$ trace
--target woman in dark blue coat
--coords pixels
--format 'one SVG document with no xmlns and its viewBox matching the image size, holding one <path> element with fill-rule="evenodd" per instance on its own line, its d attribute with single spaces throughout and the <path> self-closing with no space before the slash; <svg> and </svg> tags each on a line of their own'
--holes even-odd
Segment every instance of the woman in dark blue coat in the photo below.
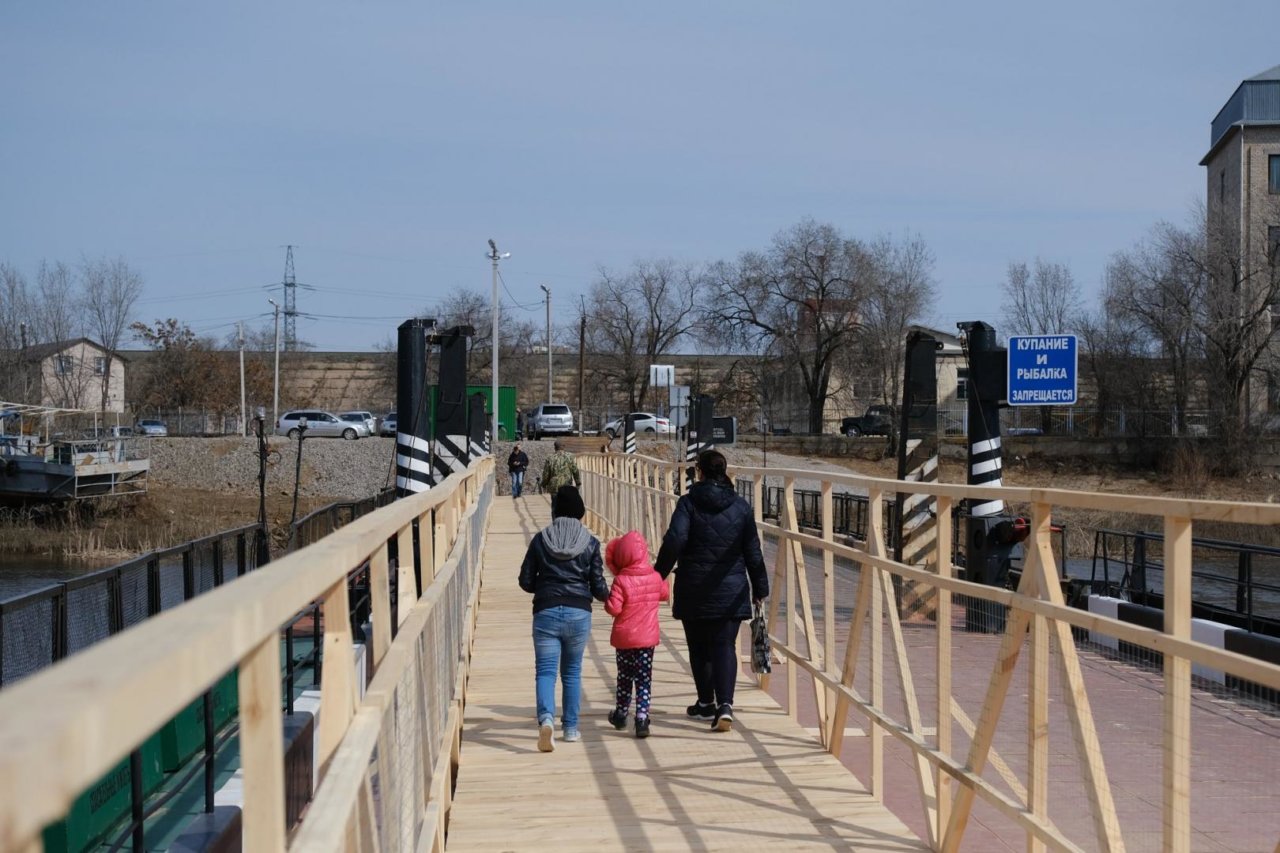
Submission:
<svg viewBox="0 0 1280 853">
<path fill-rule="evenodd" d="M 727 475 L 727 461 L 721 453 L 713 450 L 702 453 L 697 460 L 698 481 L 677 503 L 654 566 L 664 578 L 675 569 L 673 615 L 683 623 L 698 700 L 686 710 L 691 718 L 712 721 L 712 730 L 729 731 L 732 725 L 732 705 L 738 668 L 736 642 L 741 622 L 751 617 L 751 603 L 768 597 L 769 583 L 751 506 L 737 494 Z"/>
</svg>

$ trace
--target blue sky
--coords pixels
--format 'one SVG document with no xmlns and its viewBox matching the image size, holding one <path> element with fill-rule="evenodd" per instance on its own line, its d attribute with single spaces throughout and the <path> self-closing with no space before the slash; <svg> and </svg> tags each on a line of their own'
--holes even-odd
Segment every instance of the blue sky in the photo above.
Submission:
<svg viewBox="0 0 1280 853">
<path fill-rule="evenodd" d="M 1008 261 L 1039 256 L 1068 264 L 1092 297 L 1109 254 L 1131 244 L 1159 219 L 1183 220 L 1201 194 L 1210 120 L 1240 80 L 1280 63 L 1274 3 L 1080 2 L 1068 4 L 859 2 L 539 3 L 317 2 L 10 2 L 0 13 L 0 258 L 33 274 L 39 260 L 122 255 L 147 281 L 139 319 L 176 317 L 219 337 L 238 319 L 262 324 L 269 284 L 281 280 L 286 242 L 294 244 L 298 280 L 320 288 L 299 294 L 299 310 L 326 316 L 298 322 L 299 335 L 322 349 L 365 349 L 393 337 L 395 326 L 460 286 L 489 293 L 488 237 L 513 256 L 502 267 L 514 312 L 541 321 L 540 283 L 551 287 L 556 317 L 567 321 L 601 264 L 619 268 L 642 256 L 712 261 L 766 245 L 774 233 L 808 215 L 858 237 L 919 233 L 935 252 L 939 298 L 929 321 L 948 330 L 960 319 L 999 321 L 999 285 Z"/>
</svg>

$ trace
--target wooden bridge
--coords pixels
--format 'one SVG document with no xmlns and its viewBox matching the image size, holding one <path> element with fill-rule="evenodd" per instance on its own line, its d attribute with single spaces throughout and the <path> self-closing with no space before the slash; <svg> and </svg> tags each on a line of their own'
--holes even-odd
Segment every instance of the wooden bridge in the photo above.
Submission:
<svg viewBox="0 0 1280 853">
<path fill-rule="evenodd" d="M 643 742 L 606 724 L 613 670 L 606 618 L 598 609 L 584 667 L 583 739 L 546 754 L 536 752 L 529 600 L 514 583 L 527 540 L 550 518 L 545 497 L 495 497 L 492 458 L 482 458 L 429 493 L 397 501 L 308 547 L 0 692 L 0 850 L 38 848 L 43 826 L 65 814 L 73 799 L 218 679 L 237 672 L 243 786 L 241 845 L 250 850 L 742 849 L 975 850 L 1272 850 L 1280 836 L 1276 705 L 1252 702 L 1231 685 L 1280 692 L 1280 667 L 1200 642 L 1191 620 L 1191 533 L 1197 520 L 1274 526 L 1280 519 L 1278 506 L 1035 490 L 904 483 L 800 470 L 739 469 L 759 515 L 765 477 L 784 486 L 780 521 L 761 525 L 775 580 L 769 615 L 778 663 L 771 679 L 741 675 L 734 732 L 714 735 L 682 716 L 691 691 L 680 633 L 666 620 L 655 668 L 653 736 Z M 1055 505 L 1157 517 L 1164 524 L 1165 610 L 1161 626 L 1144 627 L 1065 605 L 1049 528 Z M 951 508 L 965 497 L 1002 498 L 1031 518 L 1028 557 L 1016 592 L 954 579 L 948 546 L 917 567 L 894 562 L 885 548 L 884 505 L 898 493 L 934 495 L 938 542 L 951 543 Z M 322 602 L 324 654 L 316 756 L 321 782 L 296 825 L 286 825 L 279 628 L 314 601 Z M 589 523 L 602 538 L 639 528 L 655 548 L 681 487 L 679 465 L 634 456 L 582 454 Z M 371 582 L 370 681 L 357 684 L 346 576 L 367 560 Z M 866 494 L 869 524 L 864 541 L 838 540 L 831 530 L 832 500 L 842 490 Z M 819 529 L 801 528 L 794 508 L 797 483 L 821 492 Z M 1003 634 L 965 632 L 964 612 L 972 606 L 1000 610 Z M 901 618 L 904 590 L 930 602 L 928 617 Z"/>
</svg>

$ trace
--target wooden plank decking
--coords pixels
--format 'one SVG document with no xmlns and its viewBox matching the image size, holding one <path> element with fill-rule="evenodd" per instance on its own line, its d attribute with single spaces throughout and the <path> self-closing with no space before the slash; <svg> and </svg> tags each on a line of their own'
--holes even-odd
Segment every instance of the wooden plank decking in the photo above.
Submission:
<svg viewBox="0 0 1280 853">
<path fill-rule="evenodd" d="M 478 622 L 465 717 L 461 761 L 449 828 L 449 850 L 697 850 L 746 849 L 906 851 L 928 850 L 841 765 L 745 676 L 739 682 L 735 706 L 738 720 L 731 734 L 715 734 L 683 714 L 693 694 L 681 631 L 664 611 L 663 640 L 656 656 L 651 738 L 637 741 L 631 729 L 617 733 L 604 718 L 612 706 L 615 666 L 608 638 L 611 619 L 597 606 L 583 670 L 582 741 L 568 745 L 557 740 L 553 754 L 537 752 L 530 597 L 517 587 L 518 568 L 530 537 L 549 521 L 549 505 L 542 495 L 519 500 L 496 498 L 486 546 Z"/>
</svg>

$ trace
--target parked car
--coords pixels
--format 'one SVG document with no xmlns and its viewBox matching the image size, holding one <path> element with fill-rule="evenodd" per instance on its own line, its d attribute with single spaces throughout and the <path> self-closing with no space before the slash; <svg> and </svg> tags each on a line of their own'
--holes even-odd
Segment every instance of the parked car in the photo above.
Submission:
<svg viewBox="0 0 1280 853">
<path fill-rule="evenodd" d="M 362 435 L 368 435 L 367 427 L 362 423 L 344 421 L 331 413 L 318 410 L 295 410 L 282 414 L 275 430 L 277 435 L 286 435 L 290 438 L 297 438 L 301 432 L 300 423 L 305 419 L 307 427 L 306 436 L 311 437 L 339 437 L 349 440 L 356 440 Z"/>
<path fill-rule="evenodd" d="M 397 431 L 397 413 L 393 411 L 386 414 L 382 419 L 379 431 L 379 435 L 394 437 Z"/>
<path fill-rule="evenodd" d="M 886 405 L 871 405 L 864 415 L 844 418 L 841 423 L 841 434 L 850 437 L 865 435 L 888 435 L 892 432 L 894 424 L 892 409 Z"/>
<path fill-rule="evenodd" d="M 164 437 L 168 436 L 167 424 L 160 420 L 148 419 L 138 420 L 138 422 L 135 429 L 136 433 L 145 436 L 149 436 Z"/>
<path fill-rule="evenodd" d="M 338 415 L 339 419 L 343 421 L 357 426 L 359 431 L 359 437 L 371 437 L 374 433 L 369 419 L 365 418 L 363 413 L 359 412 L 349 412 Z"/>
<path fill-rule="evenodd" d="M 634 428 L 637 433 L 671 434 L 674 430 L 669 420 L 648 412 L 633 412 L 632 416 L 634 420 Z M 602 432 L 612 439 L 623 433 L 625 416 L 611 421 L 604 425 Z"/>
<path fill-rule="evenodd" d="M 564 404 L 544 403 L 537 406 L 528 413 L 525 424 L 525 431 L 535 442 L 545 435 L 571 435 L 574 431 L 574 422 L 572 413 L 568 405 Z"/>
<path fill-rule="evenodd" d="M 339 418 L 343 420 L 350 421 L 354 420 L 351 416 L 356 416 L 366 424 L 370 435 L 376 434 L 377 430 L 377 420 L 372 412 L 360 410 L 362 411 L 349 411 L 339 413 Z"/>
</svg>

